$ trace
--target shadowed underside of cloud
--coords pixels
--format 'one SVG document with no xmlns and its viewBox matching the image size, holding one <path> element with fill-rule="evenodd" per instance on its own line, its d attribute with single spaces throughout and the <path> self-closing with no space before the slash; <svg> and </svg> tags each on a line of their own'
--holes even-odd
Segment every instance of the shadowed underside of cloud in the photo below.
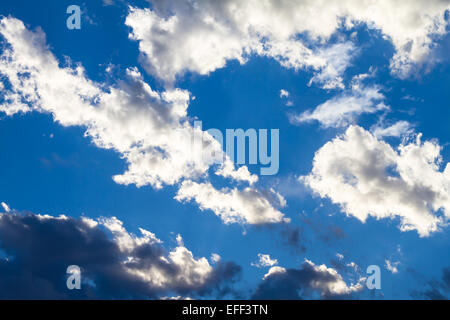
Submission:
<svg viewBox="0 0 450 320">
<path fill-rule="evenodd" d="M 6 299 L 77 299 L 151 298 L 156 299 L 171 294 L 195 297 L 199 297 L 209 294 L 222 295 L 230 293 L 231 285 L 242 269 L 232 262 L 215 261 L 214 268 L 205 257 L 196 259 L 183 243 L 181 237 L 177 237 L 178 245 L 172 250 L 165 249 L 154 234 L 144 229 L 140 229 L 142 236 L 138 237 L 127 232 L 120 221 L 115 218 L 103 219 L 96 221 L 86 218 L 57 217 L 9 212 L 0 215 L 0 248 L 4 255 L 0 260 L 0 299 Z M 69 265 L 77 265 L 81 268 L 82 290 L 68 290 L 66 284 L 66 270 Z"/>
<path fill-rule="evenodd" d="M 448 300 L 450 297 L 450 267 L 447 267 L 442 270 L 442 275 L 440 280 L 434 280 L 428 281 L 426 289 L 422 290 L 414 290 L 410 292 L 412 298 L 417 299 L 443 300 Z"/>
<path fill-rule="evenodd" d="M 324 265 L 319 266 L 306 259 L 299 269 L 286 269 L 282 267 L 275 266 L 270 269 L 261 282 L 253 294 L 252 299 L 312 299 L 316 298 L 329 299 L 336 299 L 355 298 L 355 294 L 363 290 L 362 282 L 364 279 L 360 278 L 356 284 L 347 285 L 340 274 L 334 268 L 329 268 Z"/>
</svg>

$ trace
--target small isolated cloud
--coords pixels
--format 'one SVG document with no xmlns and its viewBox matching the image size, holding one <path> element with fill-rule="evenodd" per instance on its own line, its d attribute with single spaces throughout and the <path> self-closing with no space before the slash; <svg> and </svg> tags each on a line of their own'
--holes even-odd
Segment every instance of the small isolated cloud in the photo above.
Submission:
<svg viewBox="0 0 450 320">
<path fill-rule="evenodd" d="M 384 103 L 385 97 L 380 91 L 379 86 L 363 86 L 359 85 L 353 85 L 351 89 L 336 96 L 319 105 L 312 111 L 308 110 L 298 115 L 290 115 L 290 121 L 294 124 L 299 124 L 316 121 L 326 128 L 331 127 L 345 127 L 354 122 L 359 115 L 366 113 L 375 113 L 380 111 L 389 109 Z"/>
<path fill-rule="evenodd" d="M 290 95 L 291 94 L 287 91 L 283 89 L 281 89 L 280 92 L 280 98 L 284 99 L 288 99 Z M 285 103 L 285 105 L 289 107 L 293 106 L 293 102 L 291 100 L 287 100 Z"/>
<path fill-rule="evenodd" d="M 289 96 L 289 92 L 283 89 L 281 89 L 280 92 L 280 98 L 288 98 Z"/>
<path fill-rule="evenodd" d="M 388 259 L 386 259 L 385 262 L 385 266 L 387 270 L 394 274 L 398 273 L 398 265 L 401 263 L 398 261 L 392 261 Z"/>
<path fill-rule="evenodd" d="M 212 253 L 211 256 L 211 261 L 215 263 L 217 263 L 221 260 L 221 256 L 216 253 Z"/>
<path fill-rule="evenodd" d="M 9 206 L 4 202 L 1 202 L 1 205 L 3 209 L 5 212 L 9 212 L 11 211 Z"/>
<path fill-rule="evenodd" d="M 385 259 L 385 268 L 389 271 L 394 274 L 397 274 L 399 271 L 398 267 L 402 264 L 401 263 L 400 261 L 403 255 L 400 244 L 399 246 L 398 244 L 395 252 Z"/>
<path fill-rule="evenodd" d="M 385 127 L 381 124 L 378 124 L 374 127 L 370 129 L 377 138 L 390 137 L 404 137 L 412 134 L 413 132 L 412 128 L 412 124 L 407 121 L 398 121 L 393 124 L 389 126 Z"/>
<path fill-rule="evenodd" d="M 258 256 L 258 261 L 254 263 L 251 263 L 251 265 L 256 267 L 259 268 L 266 267 L 270 267 L 274 266 L 278 264 L 278 260 L 276 259 L 271 259 L 270 256 L 271 255 L 259 253 Z"/>
</svg>

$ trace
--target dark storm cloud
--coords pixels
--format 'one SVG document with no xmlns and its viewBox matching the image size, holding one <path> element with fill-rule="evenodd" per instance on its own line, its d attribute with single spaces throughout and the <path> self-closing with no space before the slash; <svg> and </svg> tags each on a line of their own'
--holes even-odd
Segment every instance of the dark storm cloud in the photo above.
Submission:
<svg viewBox="0 0 450 320">
<path fill-rule="evenodd" d="M 0 265 L 0 299 L 36 299 L 95 298 L 100 299 L 123 298 L 158 298 L 168 293 L 184 295 L 199 296 L 216 292 L 228 292 L 231 288 L 230 284 L 241 271 L 239 266 L 229 262 L 217 263 L 204 281 L 184 281 L 179 277 L 183 272 L 179 266 L 162 257 L 167 257 L 167 250 L 158 243 L 140 243 L 127 252 L 123 251 L 107 229 L 100 226 L 93 227 L 81 219 L 68 217 L 64 219 L 48 218 L 31 214 L 6 213 L 0 215 L 0 248 L 1 252 Z M 155 288 L 131 271 L 137 270 L 141 271 L 151 267 L 155 268 L 171 281 L 167 287 Z M 66 267 L 74 264 L 81 267 L 82 281 L 82 290 L 68 290 L 66 286 Z M 131 255 L 133 262 L 123 264 Z"/>
</svg>

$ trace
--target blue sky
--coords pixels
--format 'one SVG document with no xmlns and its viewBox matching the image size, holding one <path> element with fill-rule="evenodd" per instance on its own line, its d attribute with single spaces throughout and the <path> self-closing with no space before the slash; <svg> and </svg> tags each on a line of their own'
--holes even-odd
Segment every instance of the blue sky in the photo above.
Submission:
<svg viewBox="0 0 450 320">
<path fill-rule="evenodd" d="M 101 147 L 86 130 L 102 122 L 100 118 L 68 124 L 72 111 L 65 115 L 66 105 L 53 106 L 51 102 L 66 91 L 74 94 L 69 86 L 56 88 L 57 75 L 41 78 L 30 71 L 39 99 L 31 102 L 19 87 L 13 88 L 9 72 L 21 73 L 17 66 L 28 68 L 27 62 L 8 63 L 0 69 L 3 85 L 0 115 L 0 201 L 5 204 L 2 219 L 9 215 L 26 225 L 25 217 L 47 214 L 53 217 L 68 215 L 67 225 L 79 223 L 82 216 L 94 220 L 115 217 L 123 223 L 127 233 L 140 236 L 140 227 L 156 234 L 167 257 L 181 247 L 194 255 L 183 264 L 171 260 L 180 274 L 200 272 L 199 280 L 171 279 L 169 274 L 164 285 L 154 285 L 155 269 L 138 269 L 149 276 L 134 280 L 151 289 L 147 293 L 118 281 L 120 294 L 102 287 L 102 277 L 95 268 L 81 259 L 68 238 L 65 250 L 74 254 L 58 256 L 58 248 L 35 252 L 14 241 L 6 223 L 0 225 L 0 241 L 3 254 L 38 278 L 49 281 L 57 298 L 120 298 L 177 296 L 199 298 L 248 298 L 255 297 L 389 299 L 448 298 L 450 286 L 446 277 L 450 263 L 447 220 L 450 215 L 450 166 L 445 169 L 450 158 L 449 101 L 450 66 L 448 52 L 450 45 L 448 32 L 449 2 L 435 0 L 429 8 L 419 0 L 407 13 L 440 19 L 443 30 L 432 32 L 426 18 L 415 22 L 395 22 L 378 17 L 376 9 L 371 22 L 364 8 L 323 9 L 324 13 L 342 20 L 345 11 L 355 24 L 347 27 L 338 23 L 330 30 L 318 30 L 315 24 L 269 20 L 284 31 L 266 31 L 263 10 L 253 1 L 241 9 L 261 14 L 261 33 L 268 32 L 264 40 L 242 31 L 219 32 L 194 21 L 197 16 L 208 16 L 220 25 L 225 9 L 209 5 L 206 0 L 182 5 L 167 0 L 165 9 L 146 1 L 47 1 L 39 3 L 18 0 L 1 2 L 0 9 L 4 25 L 20 28 L 13 21 L 22 21 L 27 31 L 46 34 L 46 47 L 35 52 L 51 52 L 63 71 L 81 64 L 86 72 L 79 78 L 92 80 L 106 97 L 111 88 L 120 88 L 128 67 L 138 71 L 142 81 L 158 92 L 180 89 L 189 93 L 186 124 L 201 119 L 204 129 L 280 129 L 279 172 L 272 176 L 260 176 L 259 165 L 247 165 L 251 174 L 259 175 L 256 184 L 220 177 L 210 168 L 200 176 L 181 176 L 158 187 L 149 181 L 140 187 L 136 181 L 148 179 L 144 171 L 138 171 L 127 185 L 112 178 L 127 171 L 131 162 L 119 141 L 112 140 L 112 147 Z M 205 196 L 202 210 L 199 201 L 174 199 L 185 181 L 211 184 L 217 190 L 255 190 L 256 199 L 248 198 L 248 211 L 263 198 L 266 212 L 279 212 L 291 222 L 252 223 L 245 219 L 247 212 L 234 211 L 244 222 L 228 223 L 208 201 L 213 201 L 211 194 Z M 74 294 L 65 288 L 65 262 L 78 265 L 96 287 L 84 281 L 83 290 Z M 377 264 L 381 269 L 381 289 L 369 290 L 365 286 L 366 267 Z M 68 30 L 66 8 L 77 3 L 82 9 L 81 30 Z M 26 39 L 5 38 L 6 27 L 2 27 L 2 54 L 11 46 L 17 51 L 37 44 Z M 434 153 L 421 144 L 415 145 L 419 132 L 422 140 L 439 149 L 441 160 L 434 158 L 420 170 L 420 152 Z M 42 270 L 56 270 L 57 277 L 49 279 L 25 255 L 45 255 L 56 250 Z M 14 106 L 3 97 L 10 91 L 18 93 L 27 105 L 27 112 L 5 112 Z M 285 39 L 309 47 L 311 56 L 291 54 L 282 47 Z M 351 111 L 329 118 L 317 112 L 315 120 L 295 120 L 319 110 L 322 104 L 330 112 L 351 107 Z M 120 236 L 104 222 L 100 229 L 122 255 Z M 171 16 L 178 17 L 175 33 L 157 34 L 156 30 Z M 40 226 L 54 221 L 36 218 L 22 233 L 35 226 L 35 242 L 50 235 L 39 234 Z M 138 126 L 116 126 L 112 121 L 102 125 L 120 134 L 120 130 L 143 131 L 146 121 Z M 16 297 L 33 296 L 27 285 L 19 282 Z M 408 158 L 399 156 L 399 146 L 418 147 Z M 0 284 L 8 289 L 8 263 L 5 259 Z M 397 54 L 409 62 L 396 71 L 392 63 Z M 294 297 L 282 283 L 286 280 L 297 282 Z M 353 141 L 350 128 L 355 128 L 367 138 Z M 217 53 L 207 40 L 216 38 L 223 47 Z M 357 148 L 347 154 L 335 138 Z M 406 125 L 391 135 L 382 133 L 400 123 Z M 259 254 L 270 255 L 270 264 L 258 263 Z M 134 13 L 132 7 L 143 12 L 134 21 L 125 22 Z M 231 265 L 235 267 L 232 278 L 220 270 Z M 266 50 L 248 43 L 256 40 L 272 49 Z M 234 24 L 253 23 L 238 15 Z M 321 75 L 334 82 L 309 81 Z M 275 203 L 276 195 L 282 196 L 288 204 Z M 314 168 L 331 176 L 313 176 Z M 100 140 L 126 138 L 113 135 L 106 137 L 100 135 Z M 321 163 L 315 163 L 319 150 L 324 150 Z M 342 198 L 350 188 L 354 193 L 347 201 Z M 358 182 L 341 182 L 347 174 Z M 191 261 L 197 271 L 183 270 Z M 383 170 L 366 173 L 384 162 Z M 326 185 L 341 186 L 343 190 L 328 190 Z M 302 1 L 297 1 L 300 17 L 304 11 Z M 150 146 L 158 131 L 146 137 Z M 120 120 L 122 124 L 133 118 L 131 113 Z M 440 219 L 436 228 L 432 228 L 431 218 Z M 349 51 L 340 51 L 340 44 L 350 46 Z M 151 32 L 146 32 L 150 19 L 154 24 Z M 220 262 L 210 258 L 213 253 L 220 255 Z M 222 53 L 224 64 L 214 62 Z M 391 10 L 406 10 L 402 3 Z M 410 230 L 400 230 L 406 220 Z M 367 155 L 360 152 L 367 141 Z M 279 96 L 282 89 L 290 94 L 286 97 Z M 182 41 L 193 42 L 188 50 Z M 314 181 L 309 184 L 301 177 L 309 177 Z M 133 250 L 142 245 L 135 239 Z M 356 172 L 351 171 L 366 165 L 366 169 Z M 366 221 L 356 218 L 369 214 Z M 225 30 L 236 30 L 224 23 Z M 369 157 L 372 150 L 379 158 Z M 51 67 L 42 64 L 43 72 Z M 279 6 L 293 5 L 286 1 Z"/>
</svg>

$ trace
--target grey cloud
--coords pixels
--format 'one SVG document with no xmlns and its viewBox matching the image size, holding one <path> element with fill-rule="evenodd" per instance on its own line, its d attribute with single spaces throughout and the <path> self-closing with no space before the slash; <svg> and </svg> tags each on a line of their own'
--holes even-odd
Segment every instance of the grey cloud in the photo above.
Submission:
<svg viewBox="0 0 450 320">
<path fill-rule="evenodd" d="M 362 286 L 347 286 L 340 275 L 332 269 L 317 266 L 307 260 L 299 269 L 287 269 L 281 272 L 275 272 L 269 275 L 259 284 L 252 297 L 254 299 L 285 299 L 289 300 L 304 299 L 315 299 L 319 298 L 326 299 L 344 299 L 357 298 L 357 292 L 361 290 Z"/>
<path fill-rule="evenodd" d="M 159 298 L 171 293 L 196 297 L 217 293 L 223 295 L 230 291 L 233 280 L 240 272 L 240 267 L 231 262 L 219 262 L 212 268 L 208 267 L 206 276 L 200 281 L 183 278 L 184 268 L 167 258 L 168 251 L 159 243 L 139 242 L 127 252 L 121 249 L 116 238 L 111 237 L 108 228 L 104 228 L 99 224 L 91 227 L 85 220 L 69 217 L 62 218 L 46 217 L 33 214 L 14 213 L 0 214 L 0 249 L 4 257 L 0 259 L 0 299 L 104 299 Z M 80 266 L 82 274 L 82 290 L 68 290 L 66 286 L 66 268 L 73 264 Z M 165 286 L 156 286 L 133 272 L 147 270 L 152 268 L 169 280 Z M 208 264 L 203 258 L 196 260 L 192 257 L 193 261 Z M 131 263 L 123 263 L 132 256 Z"/>
</svg>

